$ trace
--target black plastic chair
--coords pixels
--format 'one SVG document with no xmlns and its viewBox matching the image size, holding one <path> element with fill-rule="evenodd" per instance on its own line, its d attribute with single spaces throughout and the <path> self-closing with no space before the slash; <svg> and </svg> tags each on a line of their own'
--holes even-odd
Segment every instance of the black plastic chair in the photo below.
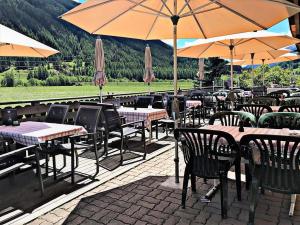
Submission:
<svg viewBox="0 0 300 225">
<path fill-rule="evenodd" d="M 258 121 L 258 127 L 267 128 L 281 129 L 283 128 L 296 129 L 300 129 L 300 114 L 295 112 L 275 112 L 271 113 L 267 113 L 261 116 Z"/>
<path fill-rule="evenodd" d="M 287 97 L 289 98 L 284 98 L 282 102 L 281 103 L 282 106 L 287 105 L 287 106 L 300 105 L 300 97 Z"/>
<path fill-rule="evenodd" d="M 66 105 L 52 104 L 49 109 L 46 116 L 45 121 L 45 122 L 50 123 L 54 123 L 61 124 L 65 123 L 66 119 L 69 109 L 69 105 Z"/>
<path fill-rule="evenodd" d="M 157 121 L 154 121 L 156 125 L 156 136 L 158 139 L 158 127 L 161 125 L 165 127 L 166 135 L 168 137 L 169 128 L 172 127 L 174 128 L 176 122 L 178 122 L 178 127 L 180 127 L 185 126 L 186 122 L 186 118 L 188 114 L 188 112 L 186 108 L 186 103 L 187 97 L 185 96 L 178 96 L 174 97 L 173 95 L 169 95 L 167 101 L 166 109 L 168 114 L 169 118 L 165 119 L 161 119 Z M 177 98 L 177 104 L 174 104 L 174 99 Z"/>
<path fill-rule="evenodd" d="M 285 97 L 289 97 L 291 93 L 290 90 L 276 90 L 278 91 L 274 91 L 267 94 L 267 96 L 271 96 L 276 98 L 280 98 L 283 94 Z"/>
<path fill-rule="evenodd" d="M 121 139 L 120 150 L 120 163 L 122 166 L 123 162 L 123 150 L 127 140 L 133 135 L 137 134 L 141 134 L 141 141 L 143 142 L 143 146 L 144 150 L 143 159 L 145 159 L 147 153 L 146 148 L 145 135 L 145 131 L 144 122 L 143 120 L 122 124 L 121 119 L 118 112 L 117 112 L 116 108 L 107 108 L 102 111 L 104 120 L 103 126 L 104 142 L 104 151 L 107 157 L 108 153 L 108 143 L 109 137 L 118 137 Z"/>
<path fill-rule="evenodd" d="M 186 164 L 184 176 L 182 195 L 182 207 L 185 208 L 186 197 L 189 178 L 191 175 L 191 183 L 192 191 L 196 193 L 196 177 L 200 177 L 206 179 L 220 179 L 221 195 L 221 212 L 222 218 L 227 218 L 227 201 L 228 189 L 227 176 L 228 172 L 232 166 L 235 166 L 237 193 L 238 199 L 241 199 L 240 163 L 240 157 L 239 148 L 233 137 L 228 133 L 220 131 L 207 130 L 203 129 L 190 129 L 187 128 L 183 129 L 175 129 L 175 138 L 182 143 L 182 150 Z"/>
<path fill-rule="evenodd" d="M 271 106 L 275 106 L 279 104 L 279 102 L 278 98 L 270 96 L 254 96 L 256 97 L 250 98 L 248 103 L 251 104 L 261 104 Z"/>
<path fill-rule="evenodd" d="M 252 113 L 254 116 L 255 114 L 256 120 L 260 119 L 258 118 L 265 113 L 272 112 L 272 108 L 270 106 L 261 104 L 240 104 L 242 105 L 237 105 L 236 111 L 242 111 Z"/>
<path fill-rule="evenodd" d="M 53 167 L 53 176 L 55 180 L 57 178 L 56 163 L 56 156 L 58 155 L 71 156 L 71 180 L 74 184 L 75 164 L 75 156 L 76 158 L 76 168 L 78 165 L 78 150 L 84 150 L 82 151 L 91 150 L 95 155 L 96 167 L 96 171 L 93 177 L 95 177 L 99 172 L 99 161 L 98 150 L 101 149 L 102 137 L 102 132 L 99 127 L 100 114 L 102 107 L 94 105 L 82 105 L 78 109 L 74 125 L 82 126 L 86 129 L 87 133 L 75 135 L 68 137 L 70 142 L 61 144 L 46 146 L 39 152 L 48 155 L 52 157 Z"/>
<path fill-rule="evenodd" d="M 298 104 L 296 105 L 284 105 L 279 108 L 278 112 L 295 112 L 300 113 L 300 105 Z"/>
<path fill-rule="evenodd" d="M 291 136 L 261 135 L 246 135 L 242 138 L 240 143 L 247 155 L 252 176 L 252 179 L 250 195 L 250 210 L 248 225 L 254 225 L 255 211 L 257 203 L 257 195 L 259 186 L 265 189 L 271 190 L 273 192 L 288 194 L 300 194 L 300 173 L 299 169 L 300 155 L 300 138 Z"/>
<path fill-rule="evenodd" d="M 153 96 L 140 96 L 136 98 L 135 103 L 135 107 L 138 108 L 148 108 L 149 105 L 152 106 L 154 98 Z"/>
<path fill-rule="evenodd" d="M 222 126 L 239 126 L 241 120 L 242 122 L 243 120 L 243 126 L 248 127 L 255 127 L 256 125 L 256 119 L 254 115 L 252 113 L 239 111 L 225 111 L 223 112 L 218 112 L 213 115 L 213 117 L 212 115 L 209 121 L 209 125 L 214 125 L 216 121 L 220 122 Z"/>
</svg>

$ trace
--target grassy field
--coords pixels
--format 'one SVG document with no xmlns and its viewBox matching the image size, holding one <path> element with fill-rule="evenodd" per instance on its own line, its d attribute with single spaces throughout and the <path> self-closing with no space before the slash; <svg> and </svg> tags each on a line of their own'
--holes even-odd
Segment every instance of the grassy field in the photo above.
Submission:
<svg viewBox="0 0 300 225">
<path fill-rule="evenodd" d="M 24 87 L 0 88 L 0 102 L 28 100 L 45 99 L 53 98 L 74 97 L 95 95 L 99 95 L 99 88 L 95 86 L 89 85 L 84 86 L 70 86 L 48 87 Z M 139 92 L 143 92 L 148 91 L 148 86 L 141 82 L 111 82 L 106 85 L 103 89 L 103 94 L 112 93 L 122 93 Z M 155 82 L 151 84 L 151 91 L 173 90 L 173 84 L 172 80 L 167 82 Z M 180 82 L 178 86 L 183 89 L 191 88 L 193 84 L 190 82 Z"/>
</svg>

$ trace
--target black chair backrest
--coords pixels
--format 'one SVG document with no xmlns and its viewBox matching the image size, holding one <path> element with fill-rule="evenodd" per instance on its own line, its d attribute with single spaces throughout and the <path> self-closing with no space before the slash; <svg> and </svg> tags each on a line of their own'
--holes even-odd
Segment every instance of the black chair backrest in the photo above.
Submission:
<svg viewBox="0 0 300 225">
<path fill-rule="evenodd" d="M 1 109 L 1 113 L 2 123 L 4 125 L 13 125 L 13 121 L 17 121 L 18 120 L 17 111 L 16 109 Z"/>
<path fill-rule="evenodd" d="M 103 110 L 102 111 L 102 112 L 104 120 L 104 127 L 106 132 L 114 131 L 118 130 L 122 130 L 122 124 L 121 119 L 118 112 L 117 112 L 116 108 L 107 108 Z"/>
<path fill-rule="evenodd" d="M 299 114 L 300 110 L 300 105 L 298 104 L 296 105 L 290 105 L 292 106 L 288 105 L 285 105 L 280 107 L 278 111 L 279 112 L 298 112 Z"/>
<path fill-rule="evenodd" d="M 159 101 L 163 101 L 163 95 L 161 94 L 153 94 L 151 95 L 153 98 L 153 103 Z"/>
<path fill-rule="evenodd" d="M 153 103 L 152 108 L 157 109 L 165 109 L 165 106 L 163 101 L 156 101 L 154 102 Z"/>
<path fill-rule="evenodd" d="M 300 129 L 300 113 L 292 112 L 275 112 L 271 113 L 267 113 L 261 116 L 258 121 L 258 127 L 267 128 L 281 129 L 283 128 L 296 129 Z"/>
<path fill-rule="evenodd" d="M 136 107 L 139 108 L 146 108 L 150 105 L 152 106 L 154 98 L 153 96 L 141 96 L 137 97 L 135 104 Z"/>
<path fill-rule="evenodd" d="M 282 102 L 281 100 L 281 105 L 288 105 L 292 106 L 295 105 L 299 105 L 300 103 L 300 97 L 286 97 L 288 98 L 284 98 Z"/>
<path fill-rule="evenodd" d="M 278 104 L 279 100 L 277 98 L 270 96 L 258 96 L 260 97 L 255 96 L 255 97 L 249 99 L 249 104 L 261 104 L 270 106 L 274 106 Z"/>
<path fill-rule="evenodd" d="M 299 169 L 300 155 L 300 138 L 295 136 L 260 135 L 262 134 L 256 135 L 246 135 L 242 137 L 240 144 L 246 153 L 246 155 L 249 159 L 250 169 L 255 177 L 260 181 L 261 186 L 272 191 L 290 194 L 296 194 L 300 193 L 300 173 Z"/>
<path fill-rule="evenodd" d="M 265 113 L 272 112 L 272 108 L 270 106 L 261 104 L 239 104 L 241 105 L 237 105 L 236 110 L 238 111 L 242 111 L 252 113 L 256 118 L 257 121 L 261 115 Z"/>
<path fill-rule="evenodd" d="M 197 175 L 203 177 L 210 178 L 214 178 L 216 173 L 225 168 L 220 168 L 217 160 L 222 159 L 233 160 L 239 153 L 239 147 L 231 134 L 222 131 L 208 130 L 204 129 L 186 128 L 175 129 L 174 135 L 177 140 L 182 142 L 182 149 L 184 157 L 185 163 L 191 167 L 197 170 Z M 197 160 L 193 159 L 197 158 Z"/>
<path fill-rule="evenodd" d="M 255 127 L 256 125 L 256 119 L 254 115 L 248 112 L 236 111 L 225 111 L 221 112 L 218 112 L 211 116 L 210 120 L 209 121 L 209 125 L 214 125 L 217 121 L 217 123 L 221 123 L 222 126 L 239 126 L 240 121 L 243 121 L 243 126 L 248 127 Z"/>
<path fill-rule="evenodd" d="M 274 91 L 267 94 L 267 96 L 271 96 L 273 97 L 280 98 L 283 94 L 285 97 L 289 97 L 290 95 L 290 91 L 288 90 L 276 90 L 278 91 Z"/>
<path fill-rule="evenodd" d="M 50 123 L 56 123 L 61 124 L 65 123 L 69 109 L 69 105 L 52 104 L 49 109 L 46 116 L 45 121 L 45 122 Z"/>
<path fill-rule="evenodd" d="M 102 108 L 101 106 L 85 105 L 81 105 L 78 110 L 75 119 L 75 125 L 83 126 L 89 133 L 95 133 L 99 127 L 100 117 L 101 110 Z"/>
</svg>

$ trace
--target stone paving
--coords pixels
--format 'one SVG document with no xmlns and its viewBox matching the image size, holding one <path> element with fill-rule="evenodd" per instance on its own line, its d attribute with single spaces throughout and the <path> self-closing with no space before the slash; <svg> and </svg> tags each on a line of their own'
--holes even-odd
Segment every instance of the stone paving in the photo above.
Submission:
<svg viewBox="0 0 300 225">
<path fill-rule="evenodd" d="M 126 224 L 144 225 L 148 224 L 185 225 L 191 224 L 222 225 L 242 225 L 247 224 L 249 204 L 248 199 L 248 194 L 243 185 L 242 202 L 237 200 L 234 180 L 229 182 L 229 203 L 228 218 L 222 220 L 220 214 L 220 196 L 218 192 L 210 203 L 203 203 L 198 199 L 211 187 L 211 183 L 207 184 L 203 183 L 202 179 L 197 179 L 197 193 L 193 194 L 189 191 L 186 209 L 181 209 L 181 185 L 175 185 L 173 180 L 174 172 L 174 150 L 170 150 L 105 183 L 80 197 L 73 200 L 40 217 L 29 223 L 30 225 L 39 224 L 45 225 L 50 224 L 107 224 L 111 225 Z M 271 193 L 266 191 L 265 195 L 260 195 L 256 215 L 255 225 L 295 225 L 300 224 L 300 203 L 296 204 L 295 212 L 293 217 L 288 216 L 290 200 L 289 196 L 280 194 Z M 184 167 L 181 161 L 181 174 Z"/>
</svg>

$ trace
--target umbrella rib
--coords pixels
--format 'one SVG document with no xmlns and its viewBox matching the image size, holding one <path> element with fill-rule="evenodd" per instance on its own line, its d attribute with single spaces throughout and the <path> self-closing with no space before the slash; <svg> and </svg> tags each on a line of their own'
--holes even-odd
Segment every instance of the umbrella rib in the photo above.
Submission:
<svg viewBox="0 0 300 225">
<path fill-rule="evenodd" d="M 153 23 L 152 24 L 148 33 L 146 36 L 146 38 L 147 40 L 154 27 L 159 17 L 159 14 L 157 14 Z M 164 0 L 161 0 L 162 4 L 163 3 L 160 9 L 160 13 L 163 9 L 165 4 L 164 5 Z"/>
<path fill-rule="evenodd" d="M 187 5 L 187 6 L 192 14 L 193 17 L 198 27 L 204 38 L 207 38 L 206 34 L 205 34 L 203 29 L 202 28 L 202 27 L 199 22 L 195 15 L 193 14 L 193 10 L 189 4 L 187 0 L 185 0 L 185 1 Z"/>
<path fill-rule="evenodd" d="M 277 49 L 270 45 L 266 43 L 260 39 L 256 39 L 257 41 L 273 49 L 273 50 L 277 50 Z"/>
<path fill-rule="evenodd" d="M 160 14 L 156 13 L 152 12 L 154 13 L 142 11 L 140 10 L 133 9 L 130 11 L 141 13 L 147 14 L 151 15 L 156 16 L 167 18 L 169 18 L 169 16 L 161 15 L 163 14 L 159 15 Z"/>
<path fill-rule="evenodd" d="M 210 5 L 214 4 L 214 2 L 210 2 L 208 3 L 207 3 L 198 7 L 197 6 L 194 10 L 194 14 L 201 13 L 202 11 L 199 12 L 199 10 L 201 10 L 206 7 Z M 191 14 L 191 12 L 187 12 L 181 15 L 180 14 L 182 12 L 181 10 L 179 14 L 182 18 L 183 17 L 190 16 Z M 207 9 L 209 10 L 204 10 L 205 13 L 205 11 L 209 11 L 212 9 Z M 217 7 L 220 8 L 220 7 L 221 6 Z"/>
<path fill-rule="evenodd" d="M 268 54 L 274 59 L 276 59 L 276 56 L 272 55 L 271 51 L 267 51 Z"/>
<path fill-rule="evenodd" d="M 92 32 L 91 33 L 93 34 L 104 27 L 105 26 L 109 24 L 117 19 L 128 12 L 136 7 L 141 5 L 144 2 L 148 0 L 144 0 L 140 2 L 124 11 L 116 16 L 112 18 L 108 21 L 102 25 Z M 130 2 L 134 2 L 135 1 L 127 0 Z"/>
<path fill-rule="evenodd" d="M 185 3 L 182 8 L 181 8 L 177 14 L 180 16 L 180 15 L 186 7 L 190 1 L 190 0 L 186 1 L 185 2 Z"/>
<path fill-rule="evenodd" d="M 40 55 L 45 58 L 48 58 L 46 56 L 41 53 L 36 49 L 32 47 L 29 47 Z"/>
<path fill-rule="evenodd" d="M 200 54 L 199 53 L 197 58 L 200 58 L 202 55 L 203 54 L 214 44 L 212 43 L 211 43 L 206 47 L 208 48 L 205 48 Z"/>
<path fill-rule="evenodd" d="M 255 21 L 248 17 L 225 5 L 224 4 L 217 1 L 215 1 L 215 4 L 219 5 L 219 6 L 224 8 L 229 11 L 238 16 L 255 25 L 261 28 L 262 29 L 266 29 L 268 28 L 264 26 Z M 212 1 L 214 0 L 210 0 L 208 1 Z"/>
<path fill-rule="evenodd" d="M 169 12 L 171 16 L 172 15 L 173 17 L 173 13 L 169 7 L 167 6 L 165 1 L 163 0 L 161 0 L 162 3 L 166 8 Z M 160 11 L 161 13 L 161 10 Z"/>
<path fill-rule="evenodd" d="M 61 18 L 65 16 L 67 16 L 81 12 L 95 7 L 106 4 L 111 2 L 113 0 L 108 0 L 103 2 L 97 3 L 95 4 L 84 8 L 69 12 L 64 13 L 63 15 L 59 16 L 59 18 Z"/>
<path fill-rule="evenodd" d="M 268 0 L 268 1 L 280 4 L 285 5 L 296 9 L 300 9 L 298 8 L 300 7 L 292 3 L 288 2 L 283 2 L 276 0 Z"/>
<path fill-rule="evenodd" d="M 134 4 L 138 4 L 132 8 L 139 6 L 143 8 L 147 9 L 155 13 L 160 13 L 158 14 L 163 15 L 169 18 L 171 16 L 165 13 L 163 13 L 150 7 L 146 6 L 141 3 L 143 3 L 146 1 L 144 0 L 140 3 L 138 3 L 132 0 L 126 0 Z M 145 11 L 144 13 L 146 13 Z"/>
</svg>

